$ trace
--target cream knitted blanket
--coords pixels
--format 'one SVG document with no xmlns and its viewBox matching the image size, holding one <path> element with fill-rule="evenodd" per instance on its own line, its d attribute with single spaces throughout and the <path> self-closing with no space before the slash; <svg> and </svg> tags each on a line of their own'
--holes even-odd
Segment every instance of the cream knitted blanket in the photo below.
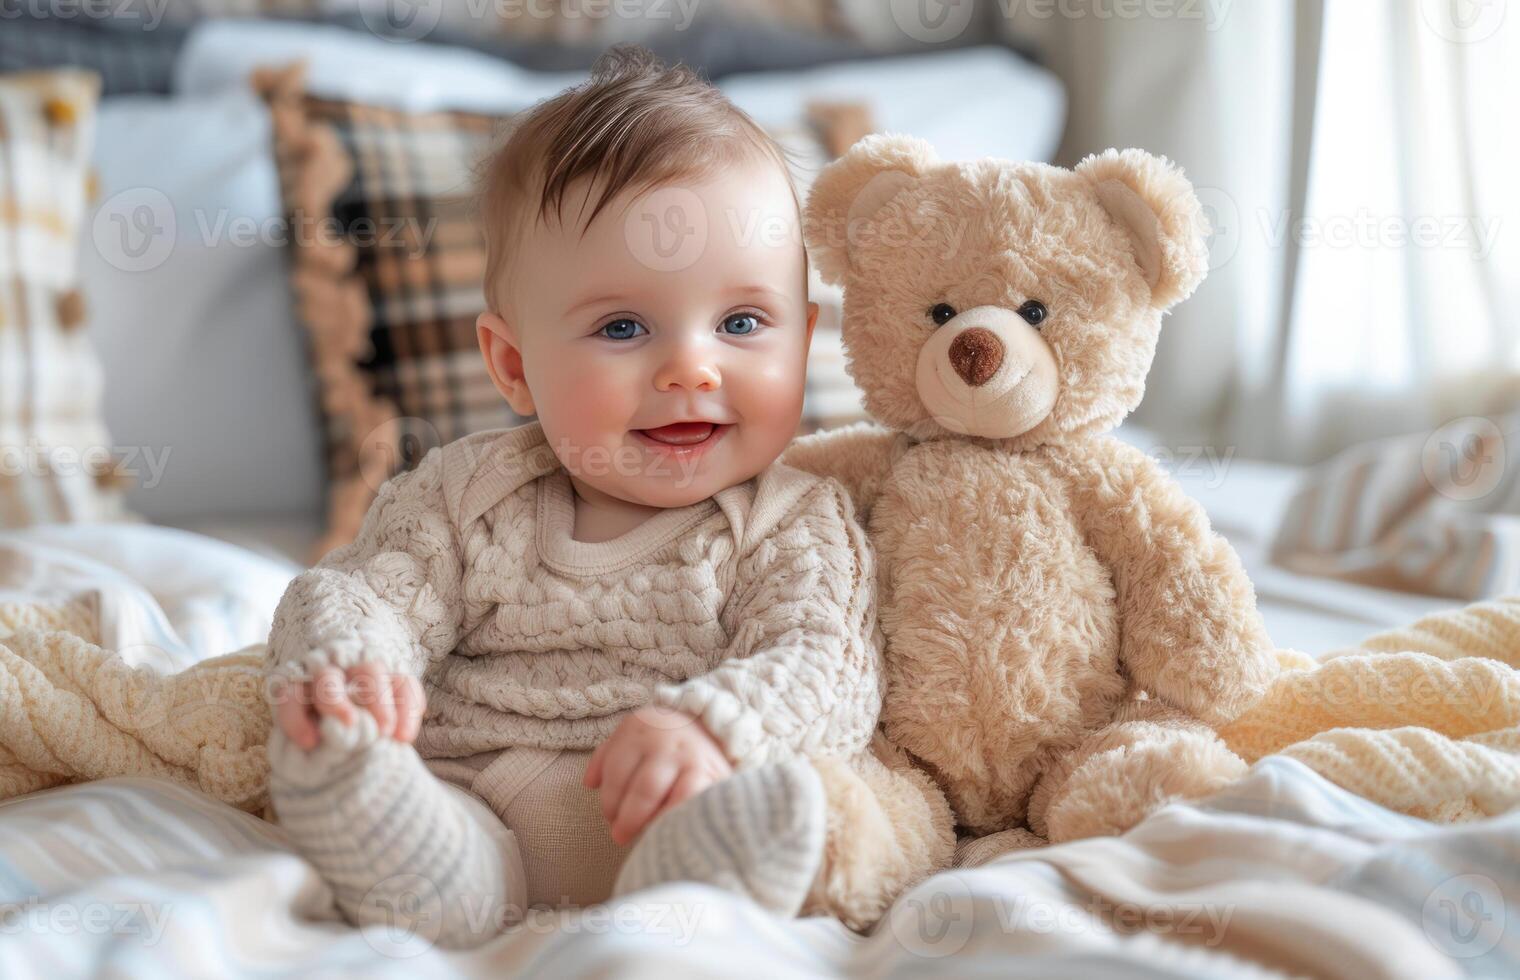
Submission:
<svg viewBox="0 0 1520 980">
<path fill-rule="evenodd" d="M 1451 822 L 1496 814 L 1520 805 L 1520 600 L 1518 596 L 1473 605 L 1374 636 L 1358 647 L 1335 652 L 1319 663 L 1298 651 L 1279 651 L 1280 674 L 1261 702 L 1221 733 L 1249 763 L 1275 752 L 1292 757 L 1335 783 L 1391 809 L 1432 820 Z M 243 809 L 261 813 L 267 801 L 268 767 L 265 748 L 269 727 L 262 648 L 251 647 L 167 676 L 132 668 L 96 644 L 88 611 L 68 606 L 0 605 L 0 799 L 59 784 L 118 775 L 157 774 Z"/>
<path fill-rule="evenodd" d="M 1276 752 L 1294 758 L 1340 786 L 1388 808 L 1427 819 L 1451 822 L 1498 814 L 1520 805 L 1520 596 L 1510 596 L 1423 618 L 1410 626 L 1378 634 L 1356 647 L 1334 652 L 1318 662 L 1297 651 L 1279 651 L 1280 673 L 1260 703 L 1220 733 L 1228 744 L 1249 763 Z"/>
<path fill-rule="evenodd" d="M 264 693 L 265 675 L 262 645 L 210 659 L 170 676 L 128 665 L 120 656 L 97 645 L 95 616 L 85 603 L 59 605 L 0 603 L 0 800 L 64 783 L 124 775 L 159 775 L 256 814 L 266 811 L 269 766 L 265 749 L 272 719 Z"/>
</svg>

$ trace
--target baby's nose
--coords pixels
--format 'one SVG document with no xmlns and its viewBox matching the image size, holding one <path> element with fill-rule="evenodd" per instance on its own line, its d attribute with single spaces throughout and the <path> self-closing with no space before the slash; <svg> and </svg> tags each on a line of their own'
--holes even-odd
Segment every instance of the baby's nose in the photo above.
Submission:
<svg viewBox="0 0 1520 980">
<path fill-rule="evenodd" d="M 1004 347 L 1002 341 L 990 330 L 980 327 L 973 327 L 963 331 L 954 338 L 948 350 L 948 357 L 957 374 L 970 386 L 978 387 L 986 383 L 996 372 L 1004 357 Z"/>
<path fill-rule="evenodd" d="M 660 372 L 656 379 L 656 389 L 663 391 L 676 387 L 692 390 L 713 390 L 721 386 L 721 376 L 715 365 L 704 361 L 686 360 L 666 365 Z"/>
</svg>

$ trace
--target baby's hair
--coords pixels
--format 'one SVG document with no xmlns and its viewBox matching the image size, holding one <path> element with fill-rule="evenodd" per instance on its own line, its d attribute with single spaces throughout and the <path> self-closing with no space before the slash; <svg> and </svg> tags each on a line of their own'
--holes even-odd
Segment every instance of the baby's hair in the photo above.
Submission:
<svg viewBox="0 0 1520 980">
<path fill-rule="evenodd" d="M 575 220 L 584 229 L 621 191 L 711 175 L 719 168 L 759 154 L 788 171 L 788 154 L 771 136 L 710 83 L 684 65 L 665 66 L 650 50 L 634 45 L 616 45 L 604 53 L 592 67 L 589 80 L 540 103 L 512 119 L 501 144 L 485 161 L 478 180 L 481 218 L 487 245 L 486 288 L 488 305 L 496 311 L 496 291 L 507 268 L 513 246 L 532 220 Z M 594 188 L 589 214 L 563 215 L 563 208 L 569 188 L 587 178 Z"/>
</svg>

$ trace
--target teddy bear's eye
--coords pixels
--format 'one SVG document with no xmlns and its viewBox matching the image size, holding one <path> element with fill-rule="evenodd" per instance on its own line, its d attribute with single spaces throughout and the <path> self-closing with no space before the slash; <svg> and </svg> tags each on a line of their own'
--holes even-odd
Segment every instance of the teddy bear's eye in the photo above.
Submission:
<svg viewBox="0 0 1520 980">
<path fill-rule="evenodd" d="M 943 325 L 958 314 L 955 308 L 946 303 L 939 303 L 930 309 L 929 314 L 936 325 Z"/>
<path fill-rule="evenodd" d="M 1044 304 L 1037 300 L 1030 299 L 1021 305 L 1017 312 L 1029 324 L 1037 327 L 1046 319 L 1048 312 Z"/>
</svg>

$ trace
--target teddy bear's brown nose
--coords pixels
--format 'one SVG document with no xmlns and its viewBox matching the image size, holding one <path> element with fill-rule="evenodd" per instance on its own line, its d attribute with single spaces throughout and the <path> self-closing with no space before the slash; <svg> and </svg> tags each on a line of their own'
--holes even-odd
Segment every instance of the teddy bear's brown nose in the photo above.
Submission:
<svg viewBox="0 0 1520 980">
<path fill-rule="evenodd" d="M 948 351 L 948 357 L 957 374 L 970 386 L 977 387 L 987 382 L 997 370 L 1004 358 L 1004 347 L 1000 339 L 990 330 L 980 327 L 974 327 L 962 331 L 952 342 Z"/>
</svg>

